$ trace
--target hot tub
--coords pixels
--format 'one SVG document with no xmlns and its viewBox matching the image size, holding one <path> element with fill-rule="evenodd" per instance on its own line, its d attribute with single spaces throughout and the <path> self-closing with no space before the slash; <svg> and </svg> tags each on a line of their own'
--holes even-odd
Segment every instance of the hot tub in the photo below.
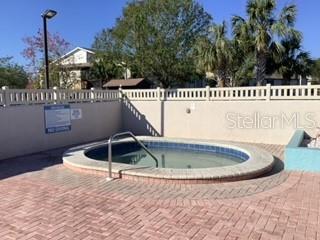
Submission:
<svg viewBox="0 0 320 240">
<path fill-rule="evenodd" d="M 263 174 L 271 170 L 274 163 L 274 159 L 272 155 L 264 150 L 249 145 L 232 143 L 219 141 L 200 141 L 181 139 L 146 137 L 137 137 L 150 151 L 157 158 L 157 162 L 145 152 L 136 142 L 126 139 L 114 142 L 112 146 L 113 159 L 112 170 L 114 177 L 118 177 L 135 180 L 192 183 L 220 182 L 231 181 L 253 178 Z M 70 149 L 63 155 L 63 161 L 66 166 L 73 169 L 100 174 L 107 174 L 108 168 L 107 160 L 108 150 L 106 142 L 98 142 Z"/>
</svg>

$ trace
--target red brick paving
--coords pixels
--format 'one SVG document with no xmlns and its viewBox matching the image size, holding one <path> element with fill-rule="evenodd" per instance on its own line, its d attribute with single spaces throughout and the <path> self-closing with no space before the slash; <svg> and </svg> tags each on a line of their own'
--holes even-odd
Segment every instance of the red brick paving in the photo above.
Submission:
<svg viewBox="0 0 320 240">
<path fill-rule="evenodd" d="M 0 163 L 0 222 L 0 239 L 121 239 L 211 239 L 320 239 L 320 174 L 316 174 L 297 172 L 282 172 L 259 179 L 234 183 L 197 185 L 177 185 L 155 184 L 151 185 L 123 180 L 108 182 L 102 177 L 77 173 L 63 167 L 59 158 L 61 151 L 33 155 L 21 158 L 7 160 Z M 279 152 L 282 148 L 263 146 Z"/>
</svg>

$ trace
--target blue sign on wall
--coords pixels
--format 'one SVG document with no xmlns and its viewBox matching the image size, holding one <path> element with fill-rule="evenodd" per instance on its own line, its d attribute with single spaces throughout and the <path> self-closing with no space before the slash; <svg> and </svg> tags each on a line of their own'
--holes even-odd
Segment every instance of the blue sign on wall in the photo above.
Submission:
<svg viewBox="0 0 320 240">
<path fill-rule="evenodd" d="M 60 132 L 69 131 L 71 130 L 71 124 L 70 109 L 70 105 L 47 105 L 49 106 L 44 106 L 45 126 L 45 131 L 47 134 Z"/>
</svg>

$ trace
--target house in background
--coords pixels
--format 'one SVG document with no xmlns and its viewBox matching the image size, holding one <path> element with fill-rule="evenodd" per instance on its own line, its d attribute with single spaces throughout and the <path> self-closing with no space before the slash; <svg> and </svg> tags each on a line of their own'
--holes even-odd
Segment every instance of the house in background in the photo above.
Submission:
<svg viewBox="0 0 320 240">
<path fill-rule="evenodd" d="M 99 88 L 103 87 L 101 83 L 102 83 L 102 79 L 92 79 L 90 72 L 93 65 L 94 61 L 98 61 L 95 58 L 95 50 L 81 47 L 77 47 L 53 62 L 55 65 L 59 67 L 60 88 L 77 89 L 89 89 L 92 87 Z M 130 69 L 124 67 L 123 77 L 126 79 L 131 79 L 131 73 Z M 126 63 L 119 63 L 119 65 L 124 66 Z"/>
<path fill-rule="evenodd" d="M 93 86 L 90 80 L 90 69 L 93 64 L 95 52 L 91 49 L 79 47 L 76 48 L 64 55 L 54 62 L 59 63 L 59 67 L 63 69 L 59 74 L 60 82 L 60 86 L 64 88 L 79 89 L 88 89 Z"/>
</svg>

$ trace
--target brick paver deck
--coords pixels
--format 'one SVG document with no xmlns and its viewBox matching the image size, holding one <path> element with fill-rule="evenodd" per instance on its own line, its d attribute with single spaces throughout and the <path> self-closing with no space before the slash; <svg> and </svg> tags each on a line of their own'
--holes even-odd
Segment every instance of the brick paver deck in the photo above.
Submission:
<svg viewBox="0 0 320 240">
<path fill-rule="evenodd" d="M 320 174 L 281 171 L 281 160 L 273 173 L 258 179 L 231 183 L 198 185 L 149 184 L 119 180 L 108 182 L 102 177 L 74 172 L 62 166 L 61 161 L 62 149 L 46 152 L 0 162 L 0 239 L 140 239 L 294 239 L 320 239 Z M 282 160 L 283 147 L 272 145 L 261 145 Z"/>
</svg>

